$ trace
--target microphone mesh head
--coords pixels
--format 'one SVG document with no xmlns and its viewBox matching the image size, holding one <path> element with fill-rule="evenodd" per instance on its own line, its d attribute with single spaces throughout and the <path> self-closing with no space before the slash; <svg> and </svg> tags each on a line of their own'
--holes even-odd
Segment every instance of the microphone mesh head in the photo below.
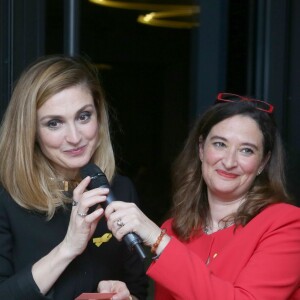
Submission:
<svg viewBox="0 0 300 300">
<path fill-rule="evenodd" d="M 95 164 L 91 163 L 88 163 L 88 164 L 81 168 L 80 171 L 81 177 L 84 178 L 88 176 L 92 177 L 91 178 L 91 181 L 89 185 L 88 184 L 88 189 L 92 189 L 97 188 L 103 186 L 108 186 L 109 184 L 107 179 L 105 175 L 101 169 Z"/>
</svg>

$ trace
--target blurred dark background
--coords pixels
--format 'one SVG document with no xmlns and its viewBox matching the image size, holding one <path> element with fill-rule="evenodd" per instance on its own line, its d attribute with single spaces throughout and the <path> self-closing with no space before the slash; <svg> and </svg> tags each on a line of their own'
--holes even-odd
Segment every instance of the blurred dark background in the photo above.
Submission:
<svg viewBox="0 0 300 300">
<path fill-rule="evenodd" d="M 129 9 L 97 5 L 86 0 L 2 0 L 0 4 L 0 65 L 0 89 L 1 93 L 0 112 L 2 116 L 8 103 L 13 84 L 24 67 L 41 55 L 58 53 L 79 54 L 87 57 L 99 67 L 100 74 L 110 108 L 112 134 L 119 171 L 128 176 L 134 181 L 141 200 L 141 206 L 148 216 L 159 223 L 164 220 L 170 205 L 170 172 L 173 161 L 182 147 L 188 132 L 196 117 L 213 102 L 217 93 L 221 91 L 231 92 L 268 100 L 275 105 L 275 115 L 287 149 L 287 169 L 289 190 L 299 205 L 300 195 L 298 187 L 300 182 L 297 172 L 300 167 L 300 140 L 297 133 L 300 124 L 298 115 L 300 111 L 300 64 L 299 60 L 300 50 L 300 2 L 296 0 L 274 0 L 270 1 L 250 0 L 161 0 L 117 1 L 130 4 L 181 5 L 199 8 L 199 12 L 183 17 L 174 17 L 169 20 L 190 23 L 190 28 L 180 28 L 147 25 L 136 22 L 139 16 L 151 12 L 147 9 Z"/>
</svg>

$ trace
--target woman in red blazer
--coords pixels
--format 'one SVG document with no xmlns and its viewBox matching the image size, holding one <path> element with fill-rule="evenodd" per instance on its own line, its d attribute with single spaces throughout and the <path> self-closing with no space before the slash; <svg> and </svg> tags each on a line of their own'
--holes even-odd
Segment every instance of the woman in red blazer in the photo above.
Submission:
<svg viewBox="0 0 300 300">
<path fill-rule="evenodd" d="M 174 165 L 172 218 L 166 221 L 160 228 L 150 220 L 133 204 L 121 202 L 113 202 L 106 210 L 108 225 L 117 239 L 121 239 L 127 232 L 136 232 L 150 248 L 155 257 L 147 272 L 155 282 L 155 299 L 251 300 L 293 300 L 300 299 L 300 209 L 290 204 L 285 185 L 282 143 L 272 114 L 273 106 L 266 102 L 227 93 L 220 93 L 214 105 L 198 121 L 191 132 L 183 149 Z"/>
</svg>

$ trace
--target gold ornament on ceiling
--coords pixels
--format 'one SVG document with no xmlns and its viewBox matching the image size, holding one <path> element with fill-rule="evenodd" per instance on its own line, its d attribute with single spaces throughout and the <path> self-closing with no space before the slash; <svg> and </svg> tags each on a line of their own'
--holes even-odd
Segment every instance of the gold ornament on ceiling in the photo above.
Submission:
<svg viewBox="0 0 300 300">
<path fill-rule="evenodd" d="M 142 24 L 154 26 L 171 28 L 184 29 L 191 29 L 199 26 L 198 16 L 200 12 L 200 6 L 192 4 L 169 4 L 169 1 L 163 4 L 160 3 L 142 2 L 118 1 L 108 0 L 88 0 L 93 3 L 104 6 L 115 8 L 127 9 L 145 11 L 149 13 L 142 14 L 138 16 L 137 21 Z"/>
</svg>

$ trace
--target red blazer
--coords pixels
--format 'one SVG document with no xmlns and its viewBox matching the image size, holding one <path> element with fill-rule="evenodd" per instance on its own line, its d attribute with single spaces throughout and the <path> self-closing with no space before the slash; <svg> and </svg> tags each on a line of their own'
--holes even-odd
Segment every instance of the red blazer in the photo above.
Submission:
<svg viewBox="0 0 300 300">
<path fill-rule="evenodd" d="M 265 209 L 244 227 L 238 227 L 234 232 L 234 225 L 210 235 L 202 233 L 188 243 L 183 243 L 178 240 L 171 228 L 171 219 L 167 220 L 162 227 L 167 229 L 168 234 L 173 237 L 158 259 L 151 264 L 147 273 L 155 282 L 155 300 L 177 299 L 192 300 L 281 300 L 300 300 L 300 208 L 287 204 L 272 204 Z"/>
</svg>

